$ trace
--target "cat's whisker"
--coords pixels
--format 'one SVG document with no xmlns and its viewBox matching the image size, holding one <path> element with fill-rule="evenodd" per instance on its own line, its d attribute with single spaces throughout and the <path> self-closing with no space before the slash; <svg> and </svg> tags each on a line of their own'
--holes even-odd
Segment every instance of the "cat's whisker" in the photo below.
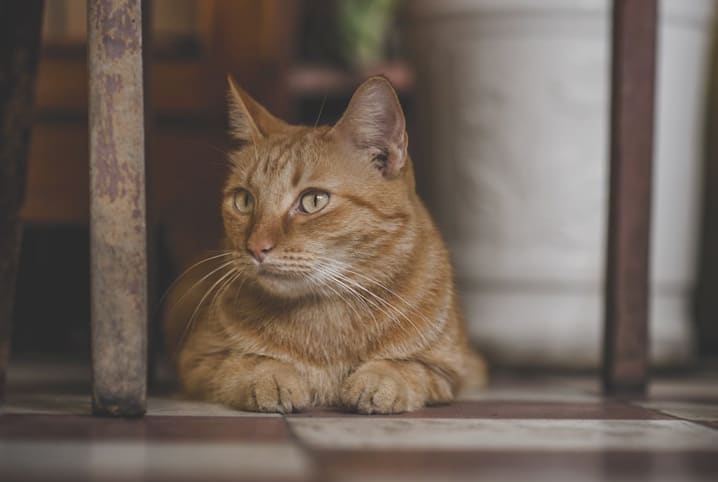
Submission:
<svg viewBox="0 0 718 482">
<path fill-rule="evenodd" d="M 430 320 L 413 305 L 398 293 L 379 281 L 350 268 L 348 264 L 338 261 L 334 262 L 339 265 L 339 269 L 344 272 L 357 276 L 377 286 L 403 303 L 413 313 L 419 316 L 423 321 L 430 322 Z"/>
<path fill-rule="evenodd" d="M 391 295 L 395 297 L 411 310 L 415 314 L 422 318 L 423 321 L 430 322 L 430 320 L 425 316 L 413 305 L 398 293 L 379 281 L 361 273 L 351 269 L 349 267 L 346 263 L 336 262 L 342 266 L 342 269 L 346 272 L 352 274 L 378 286 Z"/>
<path fill-rule="evenodd" d="M 243 278 L 241 282 L 235 290 L 233 306 L 237 308 L 239 297 L 239 295 L 243 286 L 247 279 L 247 277 Z"/>
<path fill-rule="evenodd" d="M 232 283 L 236 281 L 238 277 L 242 275 L 242 273 L 235 269 L 234 271 L 234 276 L 230 276 L 220 287 L 215 290 L 215 293 L 210 301 L 209 306 L 210 311 L 212 309 L 219 297 L 223 295 L 226 290 L 230 287 Z"/>
<path fill-rule="evenodd" d="M 235 272 L 234 276 L 230 276 L 220 287 L 216 289 L 213 297 L 208 306 L 208 311 L 212 311 L 215 305 L 228 290 L 243 274 L 240 270 L 234 270 Z"/>
<path fill-rule="evenodd" d="M 375 326 L 378 326 L 378 321 L 372 308 L 374 305 L 371 301 L 352 288 L 344 284 L 339 280 L 333 278 L 332 280 L 336 283 L 342 285 L 350 296 L 361 304 L 370 316 Z M 362 321 L 365 317 L 354 309 L 350 303 L 349 305 L 356 316 L 358 321 Z M 339 292 L 330 286 L 326 286 L 335 293 L 341 298 L 343 298 Z"/>
<path fill-rule="evenodd" d="M 165 291 L 157 303 L 157 309 L 159 309 L 162 305 L 171 291 L 183 277 L 187 275 L 190 271 L 206 263 L 216 259 L 232 255 L 233 253 L 229 251 L 222 251 L 221 253 L 216 255 L 205 258 L 193 264 L 182 272 L 170 285 Z"/>
<path fill-rule="evenodd" d="M 344 275 L 339 270 L 334 272 L 347 283 L 349 283 L 371 296 L 385 307 L 394 311 L 397 315 L 402 317 L 408 323 L 412 326 L 424 344 L 429 343 L 422 330 L 402 311 L 395 306 L 379 296 L 375 293 L 365 288 L 359 283 Z M 389 316 L 384 309 L 382 311 Z M 375 305 L 378 309 L 382 309 L 380 307 Z"/>
<path fill-rule="evenodd" d="M 352 296 L 357 300 L 364 303 L 364 305 L 368 308 L 370 307 L 366 304 L 366 300 L 350 287 L 343 283 L 330 273 L 327 271 L 325 274 L 329 280 L 333 281 L 343 286 L 351 296 Z M 321 286 L 328 289 L 339 297 L 339 299 L 343 299 L 340 293 L 329 284 L 326 284 Z M 362 319 L 361 315 L 351 303 L 346 303 L 352 311 L 354 313 L 358 320 Z M 375 322 L 377 322 L 373 314 L 369 308 L 368 311 L 371 315 Z"/>
<path fill-rule="evenodd" d="M 315 129 L 318 125 L 325 106 L 327 99 L 327 95 L 325 92 L 322 102 L 316 119 L 313 126 Z"/>
<path fill-rule="evenodd" d="M 214 290 L 214 289 L 228 277 L 236 272 L 236 268 L 230 268 L 227 273 L 223 275 L 217 280 L 212 285 L 202 297 L 193 312 L 183 331 L 183 333 L 178 342 L 177 347 L 180 348 L 191 331 L 194 321 L 199 311 L 205 300 Z"/>
<path fill-rule="evenodd" d="M 213 291 L 212 297 L 207 305 L 208 309 L 212 309 L 219 295 L 222 294 L 226 287 L 234 281 L 236 277 L 242 274 L 235 268 L 230 268 L 225 274 L 212 285 L 203 298 L 203 299 L 210 295 Z M 196 312 L 201 308 L 202 300 L 195 309 Z"/>
<path fill-rule="evenodd" d="M 380 311 L 391 320 L 395 323 L 398 323 L 398 319 L 390 313 L 385 310 L 382 306 L 378 305 L 372 300 L 363 295 L 354 288 L 347 283 L 349 283 L 362 289 L 364 288 L 347 278 L 337 271 L 330 272 L 330 280 L 339 284 L 351 294 L 364 303 L 367 309 L 367 312 L 370 313 L 376 324 L 377 321 L 373 313 L 372 307 Z M 328 265 L 323 267 L 329 272 L 330 268 Z"/>
<path fill-rule="evenodd" d="M 178 299 L 173 307 L 170 307 L 170 313 L 179 306 L 180 306 L 183 300 L 198 286 L 214 274 L 234 264 L 234 260 L 231 260 L 224 263 L 212 270 L 201 278 L 193 283 Z"/>
</svg>

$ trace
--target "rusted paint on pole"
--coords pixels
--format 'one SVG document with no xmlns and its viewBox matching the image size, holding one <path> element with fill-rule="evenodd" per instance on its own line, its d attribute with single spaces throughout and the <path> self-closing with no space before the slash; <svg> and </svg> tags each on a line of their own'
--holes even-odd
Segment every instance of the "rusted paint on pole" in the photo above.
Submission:
<svg viewBox="0 0 718 482">
<path fill-rule="evenodd" d="M 21 224 L 19 213 L 24 197 L 32 120 L 33 102 L 42 20 L 43 0 L 27 0 L 22 2 L 0 2 L 0 402 L 4 399 L 6 372 L 9 357 L 13 310 L 21 240 Z"/>
<path fill-rule="evenodd" d="M 89 93 L 91 255 L 93 398 L 93 413 L 98 415 L 137 416 L 144 414 L 146 406 L 147 322 L 147 279 L 143 88 L 141 0 L 89 0 L 88 5 L 88 35 Z"/>
<path fill-rule="evenodd" d="M 656 36 L 657 10 L 656 0 L 613 0 L 613 11 L 610 194 L 605 311 L 603 385 L 605 393 L 615 395 L 639 395 L 645 393 L 648 367 L 648 323 L 650 224 L 654 117 Z"/>
</svg>

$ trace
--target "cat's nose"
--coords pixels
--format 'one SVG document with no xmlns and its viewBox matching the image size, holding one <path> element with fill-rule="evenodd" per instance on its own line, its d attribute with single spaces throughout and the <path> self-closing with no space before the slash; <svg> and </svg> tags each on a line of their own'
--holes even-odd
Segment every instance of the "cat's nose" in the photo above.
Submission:
<svg viewBox="0 0 718 482">
<path fill-rule="evenodd" d="M 269 241 L 265 240 L 257 242 L 257 241 L 250 240 L 247 245 L 247 249 L 252 256 L 257 262 L 262 263 L 268 254 L 275 246 Z"/>
</svg>

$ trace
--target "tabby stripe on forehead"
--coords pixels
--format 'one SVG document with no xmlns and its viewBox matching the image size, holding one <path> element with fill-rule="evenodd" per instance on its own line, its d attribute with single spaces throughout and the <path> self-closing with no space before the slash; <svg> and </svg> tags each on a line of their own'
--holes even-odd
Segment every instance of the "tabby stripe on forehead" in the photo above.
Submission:
<svg viewBox="0 0 718 482">
<path fill-rule="evenodd" d="M 299 164 L 296 164 L 292 175 L 291 182 L 292 187 L 295 188 L 297 187 L 301 179 L 303 171 L 303 166 Z"/>
<path fill-rule="evenodd" d="M 247 180 L 248 184 L 252 185 L 254 183 L 256 171 L 259 169 L 260 163 L 258 155 L 257 155 L 254 160 L 255 161 L 252 166 L 247 176 Z"/>
<path fill-rule="evenodd" d="M 279 155 L 282 155 L 290 146 L 292 140 L 281 139 L 285 142 L 278 142 L 268 149 L 269 152 L 265 155 L 261 156 L 257 155 L 253 166 L 247 177 L 249 183 L 253 184 L 255 180 L 255 176 L 260 168 L 261 166 L 263 175 L 268 175 L 271 164 L 273 163 L 269 161 L 278 157 L 272 154 L 279 149 Z M 261 162 L 260 158 L 264 159 L 264 162 Z"/>
<path fill-rule="evenodd" d="M 299 140 L 299 136 L 294 136 L 289 138 L 277 146 L 274 146 L 267 158 L 264 167 L 264 173 L 268 175 L 271 167 L 275 167 L 274 172 L 278 173 L 282 171 L 287 163 L 292 159 L 292 156 L 287 156 L 284 154 L 293 149 Z M 284 158 L 284 162 L 280 165 L 279 162 Z M 274 153 L 278 151 L 278 153 Z"/>
<path fill-rule="evenodd" d="M 342 194 L 343 197 L 353 203 L 374 213 L 383 220 L 388 220 L 404 222 L 409 218 L 408 214 L 403 212 L 389 213 L 384 212 L 374 205 L 359 197 L 348 194 Z"/>
<path fill-rule="evenodd" d="M 284 171 L 289 163 L 294 161 L 296 154 L 285 157 L 282 164 L 277 166 L 277 172 L 281 172 Z M 292 152 L 295 153 L 301 149 L 295 147 L 296 145 L 302 143 L 303 139 L 301 135 L 296 135 L 290 142 L 290 147 L 293 147 Z M 282 160 L 283 151 L 277 159 L 278 162 Z"/>
</svg>

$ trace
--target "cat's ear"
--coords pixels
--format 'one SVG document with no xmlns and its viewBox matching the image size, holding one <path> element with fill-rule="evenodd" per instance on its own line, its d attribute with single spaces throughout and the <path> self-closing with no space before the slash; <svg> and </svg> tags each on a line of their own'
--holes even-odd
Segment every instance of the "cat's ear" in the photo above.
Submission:
<svg viewBox="0 0 718 482">
<path fill-rule="evenodd" d="M 396 93 L 387 79 L 376 75 L 363 82 L 354 93 L 346 110 L 331 132 L 350 143 L 356 148 L 365 150 L 380 171 L 388 178 L 396 177 L 407 162 L 407 154 L 408 137 L 406 132 L 404 115 Z"/>
<path fill-rule="evenodd" d="M 227 75 L 229 90 L 228 94 L 230 133 L 234 138 L 242 142 L 255 142 L 273 133 L 282 132 L 288 125 L 271 114 L 236 83 L 232 77 Z"/>
</svg>

